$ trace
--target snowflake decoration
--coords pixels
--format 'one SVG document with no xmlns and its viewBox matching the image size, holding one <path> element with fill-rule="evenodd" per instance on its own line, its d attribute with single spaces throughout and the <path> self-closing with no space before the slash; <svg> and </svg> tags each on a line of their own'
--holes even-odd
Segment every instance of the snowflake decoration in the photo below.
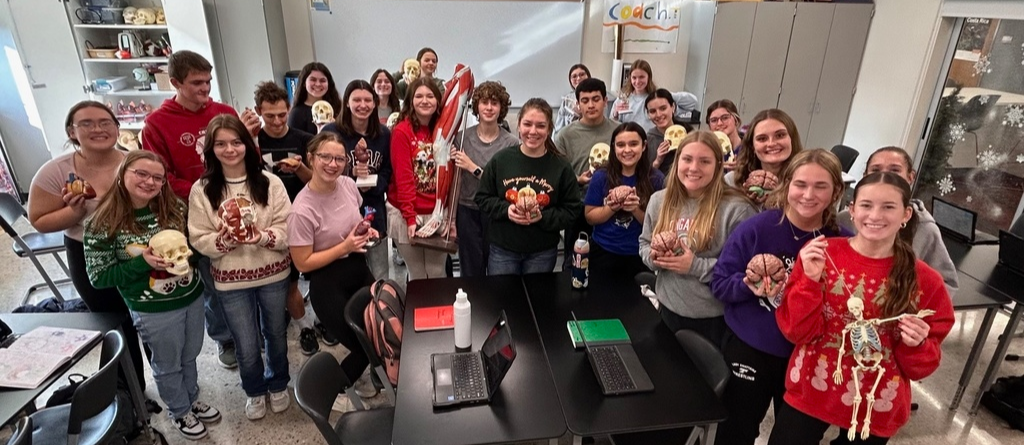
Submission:
<svg viewBox="0 0 1024 445">
<path fill-rule="evenodd" d="M 1023 154 L 1016 156 L 1016 162 L 1019 163 L 1024 163 L 1024 154 Z"/>
<path fill-rule="evenodd" d="M 982 106 L 983 105 L 987 104 L 990 98 L 990 96 L 988 95 L 980 95 L 979 98 L 979 102 Z"/>
<path fill-rule="evenodd" d="M 1007 126 L 1016 126 L 1020 128 L 1024 128 L 1024 106 L 1017 104 L 1008 107 L 1002 123 Z"/>
<path fill-rule="evenodd" d="M 944 196 L 956 190 L 950 174 L 947 174 L 947 176 L 937 181 L 937 184 L 940 192 L 940 196 Z"/>
<path fill-rule="evenodd" d="M 972 196 L 967 196 L 966 201 L 967 203 L 971 203 L 973 200 Z"/>
<path fill-rule="evenodd" d="M 980 165 L 986 171 L 997 166 L 1004 161 L 1005 161 L 1008 155 L 1000 153 L 996 153 L 992 150 L 986 150 L 977 155 L 979 167 Z"/>
<path fill-rule="evenodd" d="M 962 123 L 958 123 L 950 125 L 949 130 L 949 141 L 953 143 L 964 140 L 965 130 L 965 125 Z"/>
<path fill-rule="evenodd" d="M 972 77 L 975 77 L 982 74 L 991 73 L 991 63 L 987 55 L 983 55 L 974 63 Z"/>
</svg>

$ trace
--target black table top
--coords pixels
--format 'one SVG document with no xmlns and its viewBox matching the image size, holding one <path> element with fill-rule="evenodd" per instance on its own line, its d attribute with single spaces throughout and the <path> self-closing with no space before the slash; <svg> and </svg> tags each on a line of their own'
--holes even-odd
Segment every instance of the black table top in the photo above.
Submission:
<svg viewBox="0 0 1024 445">
<path fill-rule="evenodd" d="M 566 426 L 541 342 L 520 278 L 513 276 L 419 280 L 408 283 L 408 288 L 400 370 L 400 383 L 397 397 L 393 431 L 393 444 L 438 444 L 451 445 L 526 441 L 559 437 L 564 434 Z M 414 332 L 412 315 L 415 308 L 452 304 L 460 286 L 467 294 L 472 307 L 472 327 L 473 349 L 478 350 L 503 309 L 506 313 L 517 351 L 517 357 L 490 403 L 439 409 L 432 408 L 433 393 L 430 357 L 432 353 L 454 352 L 454 330 Z"/>
<path fill-rule="evenodd" d="M 943 239 L 952 260 L 956 266 L 960 277 L 966 275 L 992 288 L 1018 303 L 1024 303 L 1024 276 L 1003 266 L 998 264 L 999 245 L 972 245 L 944 236 Z"/>
<path fill-rule="evenodd" d="M 685 353 L 648 300 L 642 297 L 632 277 L 591 276 L 587 291 L 573 291 L 567 271 L 559 274 L 526 275 L 523 279 L 542 338 L 568 428 L 575 434 L 584 436 L 685 427 L 723 421 L 727 415 L 726 410 Z M 604 396 L 583 350 L 572 348 L 565 323 L 572 318 L 570 310 L 581 320 L 590 319 L 619 318 L 628 331 L 632 344 L 655 386 L 654 392 L 618 396 Z"/>
<path fill-rule="evenodd" d="M 14 333 L 26 333 L 39 326 L 45 326 L 93 330 L 105 332 L 119 328 L 121 319 L 119 315 L 106 313 L 20 313 L 16 314 L 0 314 L 0 318 L 9 325 Z M 63 374 L 102 341 L 102 335 L 96 339 L 93 346 L 85 348 L 68 363 L 63 366 L 46 379 L 38 388 L 30 389 L 0 388 L 0 424 L 4 424 L 15 416 L 25 406 L 36 398 L 59 379 Z"/>
</svg>

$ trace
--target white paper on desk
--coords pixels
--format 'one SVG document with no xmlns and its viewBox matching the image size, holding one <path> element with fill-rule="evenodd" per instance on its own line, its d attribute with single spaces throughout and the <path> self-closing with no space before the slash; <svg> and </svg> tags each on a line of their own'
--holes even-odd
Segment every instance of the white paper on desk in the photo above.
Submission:
<svg viewBox="0 0 1024 445">
<path fill-rule="evenodd" d="M 377 184 L 378 174 L 371 174 L 363 178 L 358 178 L 354 181 L 357 187 L 375 187 Z"/>
</svg>

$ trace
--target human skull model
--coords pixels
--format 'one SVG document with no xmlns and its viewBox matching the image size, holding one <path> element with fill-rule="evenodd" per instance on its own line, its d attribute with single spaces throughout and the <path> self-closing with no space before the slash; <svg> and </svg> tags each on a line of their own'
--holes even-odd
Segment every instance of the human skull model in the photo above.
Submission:
<svg viewBox="0 0 1024 445">
<path fill-rule="evenodd" d="M 773 190 L 778 186 L 779 182 L 777 176 L 772 173 L 765 170 L 754 170 L 743 184 L 743 188 L 760 196 L 764 196 L 768 192 Z"/>
<path fill-rule="evenodd" d="M 598 143 L 593 145 L 592 149 L 591 149 L 589 158 L 591 169 L 594 170 L 606 167 L 607 165 L 610 152 L 610 146 L 606 143 Z"/>
<path fill-rule="evenodd" d="M 388 130 L 393 130 L 394 128 L 397 124 L 399 120 L 400 113 L 398 112 L 394 112 L 389 115 L 389 116 L 386 122 L 386 126 L 390 129 Z"/>
<path fill-rule="evenodd" d="M 172 265 L 166 271 L 175 275 L 186 275 L 190 270 L 188 260 L 192 253 L 188 246 L 187 240 L 184 234 L 179 231 L 170 229 L 160 231 L 150 239 L 149 246 L 153 249 L 154 253 L 164 261 Z"/>
<path fill-rule="evenodd" d="M 859 298 L 849 298 L 847 301 L 847 306 L 850 313 L 852 315 L 856 318 L 861 318 L 863 313 L 864 305 L 863 301 Z"/>
<path fill-rule="evenodd" d="M 312 110 L 313 122 L 318 125 L 326 125 L 334 120 L 334 111 L 332 105 L 326 101 L 318 100 L 312 106 Z"/>
<path fill-rule="evenodd" d="M 151 8 L 138 8 L 135 13 L 133 23 L 137 25 L 146 25 L 155 24 L 157 16 L 155 10 Z"/>
<path fill-rule="evenodd" d="M 137 8 L 132 6 L 128 6 L 122 12 L 125 24 L 133 24 L 137 12 Z"/>
<path fill-rule="evenodd" d="M 670 150 L 678 149 L 681 142 L 685 137 L 687 133 L 685 127 L 678 125 L 672 125 L 665 130 L 665 140 L 670 141 Z"/>
<path fill-rule="evenodd" d="M 235 197 L 224 201 L 220 206 L 218 210 L 218 215 L 228 229 L 228 233 L 232 240 L 239 242 L 251 239 L 256 235 L 257 229 L 255 225 L 256 215 L 255 209 L 251 201 L 243 197 Z"/>
<path fill-rule="evenodd" d="M 139 146 L 137 136 L 130 130 L 120 130 L 117 140 L 117 145 L 124 149 L 128 151 L 132 151 L 139 150 Z"/>
<path fill-rule="evenodd" d="M 414 59 L 407 59 L 403 64 L 403 78 L 407 85 L 419 78 L 420 74 L 420 65 L 418 61 Z"/>
<path fill-rule="evenodd" d="M 714 134 L 718 138 L 723 154 L 727 157 L 731 157 L 732 152 L 733 148 L 732 143 L 729 137 L 723 132 L 719 131 L 715 131 Z"/>
<path fill-rule="evenodd" d="M 769 293 L 773 293 L 777 286 L 783 284 L 787 276 L 786 269 L 781 259 L 774 255 L 770 254 L 757 254 L 748 262 L 745 273 L 748 281 L 756 286 L 760 284 L 763 280 L 768 280 L 765 287 Z"/>
<path fill-rule="evenodd" d="M 166 24 L 166 18 L 165 13 L 163 8 L 159 8 L 156 10 L 156 14 L 155 23 L 158 24 Z"/>
</svg>

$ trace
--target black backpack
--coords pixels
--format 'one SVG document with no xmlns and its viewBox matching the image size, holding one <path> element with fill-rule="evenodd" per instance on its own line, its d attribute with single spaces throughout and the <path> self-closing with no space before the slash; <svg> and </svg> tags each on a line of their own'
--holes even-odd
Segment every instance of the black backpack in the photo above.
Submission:
<svg viewBox="0 0 1024 445">
<path fill-rule="evenodd" d="M 1010 426 L 1018 430 L 1024 431 L 1024 375 L 998 378 L 989 391 L 985 392 L 980 402 L 994 414 L 1008 422 Z"/>
</svg>

